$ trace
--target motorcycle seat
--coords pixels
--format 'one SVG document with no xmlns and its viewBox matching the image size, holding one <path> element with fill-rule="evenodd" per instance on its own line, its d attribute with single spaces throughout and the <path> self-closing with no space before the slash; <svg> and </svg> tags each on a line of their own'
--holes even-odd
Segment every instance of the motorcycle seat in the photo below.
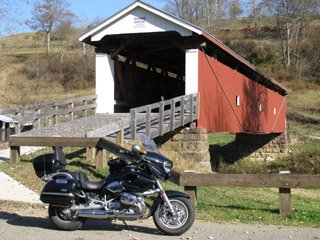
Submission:
<svg viewBox="0 0 320 240">
<path fill-rule="evenodd" d="M 105 183 L 106 182 L 105 180 L 94 182 L 95 181 L 90 181 L 85 173 L 81 172 L 78 173 L 80 183 L 83 189 L 84 190 L 89 191 L 93 191 L 100 190 Z"/>
</svg>

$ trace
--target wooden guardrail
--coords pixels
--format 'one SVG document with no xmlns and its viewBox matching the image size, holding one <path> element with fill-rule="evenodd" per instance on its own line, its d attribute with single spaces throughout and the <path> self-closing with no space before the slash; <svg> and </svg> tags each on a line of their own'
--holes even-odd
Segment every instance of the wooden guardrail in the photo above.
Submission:
<svg viewBox="0 0 320 240">
<path fill-rule="evenodd" d="M 67 99 L 44 103 L 29 105 L 19 106 L 15 108 L 7 109 L 0 109 L 0 116 L 2 116 L 2 122 L 0 118 L 0 132 L 1 140 L 3 140 L 2 133 L 4 129 L 6 133 L 5 141 L 8 141 L 9 136 L 8 131 L 11 126 L 7 123 L 15 124 L 15 133 L 19 133 L 22 127 L 27 126 L 34 128 L 40 128 L 44 126 L 49 126 L 58 124 L 60 121 L 63 122 L 70 121 L 77 117 L 86 117 L 91 114 L 95 114 L 96 104 L 96 95 L 89 95 L 91 96 L 86 96 Z"/>
<path fill-rule="evenodd" d="M 140 134 L 144 134 L 153 138 L 157 136 L 161 136 L 166 133 L 174 130 L 198 119 L 199 111 L 199 93 L 195 93 L 178 97 L 168 100 L 160 102 L 131 109 L 130 112 L 130 116 L 131 138 L 136 139 L 138 129 Z M 141 121 L 141 114 L 145 114 L 145 119 Z"/>
<path fill-rule="evenodd" d="M 171 181 L 181 186 L 184 186 L 185 191 L 190 197 L 193 204 L 197 205 L 197 187 L 201 186 L 212 187 L 241 187 L 264 188 L 279 188 L 279 208 L 280 214 L 291 214 L 291 188 L 320 189 L 320 175 L 311 175 L 289 174 L 289 172 L 281 172 L 277 174 L 209 174 L 194 173 L 190 172 L 178 173 L 174 172 L 171 177 Z"/>
</svg>

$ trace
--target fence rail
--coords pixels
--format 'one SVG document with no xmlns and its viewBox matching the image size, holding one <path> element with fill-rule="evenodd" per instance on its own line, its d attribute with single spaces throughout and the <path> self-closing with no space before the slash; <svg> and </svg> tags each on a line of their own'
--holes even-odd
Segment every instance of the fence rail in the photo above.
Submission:
<svg viewBox="0 0 320 240">
<path fill-rule="evenodd" d="M 131 136 L 132 140 L 137 138 L 137 133 L 144 134 L 151 137 L 161 136 L 166 133 L 174 130 L 198 119 L 199 101 L 199 94 L 198 93 L 194 94 L 191 94 L 178 97 L 168 100 L 140 107 L 130 109 L 130 116 Z M 141 115 L 145 115 L 145 117 L 141 119 Z"/>
<path fill-rule="evenodd" d="M 29 105 L 20 106 L 15 108 L 7 109 L 0 109 L 0 133 L 1 141 L 9 141 L 10 129 L 14 123 L 14 127 L 14 133 L 19 133 L 23 127 L 36 128 L 40 128 L 44 126 L 50 126 L 58 124 L 60 122 L 65 122 L 70 121 L 77 117 L 86 117 L 95 113 L 96 105 L 96 95 L 89 95 L 91 96 L 86 96 L 67 99 L 44 103 Z M 3 140 L 3 132 L 5 132 L 5 137 Z"/>
<path fill-rule="evenodd" d="M 241 187 L 264 188 L 279 188 L 279 210 L 280 214 L 287 214 L 291 213 L 291 188 L 318 189 L 320 189 L 320 175 L 307 175 L 283 173 L 277 174 L 206 174 L 186 172 L 184 173 L 178 173 L 174 172 L 171 177 L 171 181 L 185 188 L 185 192 L 189 195 L 193 204 L 197 205 L 197 187 L 201 186 L 212 187 Z"/>
</svg>

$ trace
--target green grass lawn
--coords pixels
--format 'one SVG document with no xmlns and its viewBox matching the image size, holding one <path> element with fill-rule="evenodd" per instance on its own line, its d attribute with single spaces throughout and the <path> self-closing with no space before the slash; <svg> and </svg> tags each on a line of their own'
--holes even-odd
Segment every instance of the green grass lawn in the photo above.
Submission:
<svg viewBox="0 0 320 240">
<path fill-rule="evenodd" d="M 279 195 L 277 189 L 241 188 L 220 188 L 198 187 L 198 205 L 196 208 L 196 218 L 216 222 L 231 222 L 248 223 L 271 224 L 306 226 L 320 226 L 320 190 L 312 190 L 292 189 L 292 213 L 286 217 L 278 214 Z M 37 178 L 34 172 L 31 159 L 37 155 L 53 151 L 49 148 L 30 156 L 23 156 L 20 164 L 14 165 L 10 161 L 0 164 L 0 170 L 6 173 L 30 188 L 39 193 L 41 192 L 44 182 Z M 108 173 L 108 169 L 96 170 L 93 161 L 86 160 L 84 151 L 80 149 L 70 148 L 64 148 L 68 160 L 68 164 L 67 168 L 72 171 L 83 171 L 92 179 L 98 180 L 104 177 Z M 183 188 L 167 181 L 164 188 L 183 191 Z"/>
</svg>

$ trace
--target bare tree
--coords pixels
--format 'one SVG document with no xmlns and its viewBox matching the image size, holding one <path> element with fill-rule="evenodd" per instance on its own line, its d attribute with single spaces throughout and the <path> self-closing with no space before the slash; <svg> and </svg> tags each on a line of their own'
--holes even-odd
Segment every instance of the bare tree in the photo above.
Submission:
<svg viewBox="0 0 320 240">
<path fill-rule="evenodd" d="M 292 59 L 294 59 L 297 67 L 300 59 L 302 41 L 305 39 L 305 30 L 309 23 L 310 17 L 312 13 L 318 11 L 319 7 L 319 3 L 318 0 L 280 0 L 282 1 L 274 0 L 270 0 L 266 1 L 269 5 L 271 11 L 273 11 L 276 17 L 276 21 L 277 27 L 281 42 L 281 46 L 283 58 L 283 62 L 284 66 L 288 69 L 292 64 Z"/>
<path fill-rule="evenodd" d="M 69 19 L 62 21 L 56 28 L 56 29 L 54 32 L 54 37 L 57 41 L 58 43 L 57 48 L 59 49 L 60 55 L 60 61 L 62 65 L 64 63 L 64 59 L 65 51 L 68 46 L 68 42 L 72 41 L 72 38 L 76 38 L 75 35 L 75 30 L 72 26 L 72 20 L 70 19 Z"/>
<path fill-rule="evenodd" d="M 240 0 L 231 0 L 229 7 L 229 11 L 230 17 L 231 19 L 235 19 L 239 17 L 239 15 L 241 15 L 243 11 L 243 10 L 239 1 Z"/>
<path fill-rule="evenodd" d="M 225 12 L 225 7 L 227 0 L 165 0 L 165 10 L 170 13 L 181 18 L 198 25 L 205 29 L 210 30 L 217 25 L 216 21 L 224 16 Z"/>
<path fill-rule="evenodd" d="M 42 31 L 46 33 L 46 42 L 47 56 L 50 52 L 50 45 L 51 33 L 53 29 L 62 22 L 67 20 L 73 17 L 75 15 L 70 11 L 68 10 L 69 4 L 64 0 L 42 0 L 34 2 L 34 7 L 32 13 L 32 18 L 27 21 L 27 24 L 33 29 Z"/>
<path fill-rule="evenodd" d="M 247 3 L 248 8 L 249 12 L 249 16 L 253 19 L 255 27 L 255 29 L 258 34 L 260 33 L 260 29 L 261 19 L 264 13 L 266 8 L 265 6 L 265 2 L 262 0 L 248 0 Z"/>
</svg>

